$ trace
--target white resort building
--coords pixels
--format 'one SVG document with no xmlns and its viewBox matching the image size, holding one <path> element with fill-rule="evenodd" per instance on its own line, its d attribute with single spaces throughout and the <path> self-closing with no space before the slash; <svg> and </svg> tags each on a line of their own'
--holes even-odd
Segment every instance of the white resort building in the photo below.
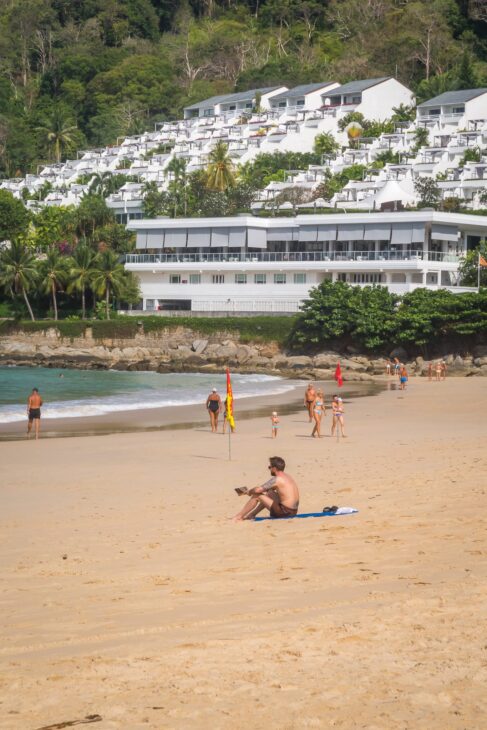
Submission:
<svg viewBox="0 0 487 730">
<path fill-rule="evenodd" d="M 394 130 L 374 137 L 362 137 L 351 146 L 342 122 L 350 112 L 361 112 L 368 121 L 392 119 L 398 107 L 414 106 L 415 100 L 412 92 L 393 77 L 355 80 L 341 86 L 336 79 L 307 84 L 288 89 L 284 86 L 266 87 L 212 97 L 186 107 L 182 119 L 157 122 L 154 130 L 120 139 L 115 145 L 78 152 L 77 159 L 47 164 L 35 174 L 0 181 L 0 187 L 21 198 L 29 194 L 26 206 L 35 212 L 44 206 L 78 205 L 97 175 L 127 175 L 130 179 L 118 190 L 107 197 L 107 202 L 120 224 L 143 217 L 144 186 L 153 182 L 161 192 L 167 190 L 171 180 L 170 163 L 175 159 L 185 160 L 187 173 L 206 168 L 210 152 L 218 142 L 224 142 L 236 166 L 252 161 L 261 153 L 286 152 L 312 152 L 317 134 L 330 133 L 340 146 L 336 153 L 322 156 L 321 162 L 306 169 L 290 171 L 286 181 L 271 183 L 257 194 L 253 206 L 254 210 L 289 208 L 289 204 L 282 201 L 282 193 L 289 187 L 300 188 L 317 209 L 333 207 L 354 211 L 374 211 L 388 205 L 397 208 L 417 205 L 415 182 L 420 176 L 437 180 L 442 200 L 457 200 L 462 207 L 477 210 L 487 206 L 487 88 L 448 92 L 418 105 L 415 120 L 393 123 Z M 357 163 L 364 166 L 363 180 L 352 180 L 328 200 L 316 194 L 316 188 L 329 176 Z M 418 144 L 418 130 L 423 133 Z"/>
<path fill-rule="evenodd" d="M 455 292 L 473 291 L 459 285 L 458 268 L 462 255 L 487 235 L 487 217 L 422 210 L 413 212 L 336 214 L 268 218 L 249 216 L 226 218 L 145 219 L 130 222 L 127 226 L 137 234 L 137 253 L 126 255 L 126 268 L 138 275 L 143 299 L 139 309 L 146 311 L 191 310 L 196 312 L 289 313 L 298 311 L 300 304 L 308 298 L 309 290 L 324 280 L 343 281 L 356 285 L 379 284 L 401 295 L 418 287 L 445 288 Z"/>
</svg>

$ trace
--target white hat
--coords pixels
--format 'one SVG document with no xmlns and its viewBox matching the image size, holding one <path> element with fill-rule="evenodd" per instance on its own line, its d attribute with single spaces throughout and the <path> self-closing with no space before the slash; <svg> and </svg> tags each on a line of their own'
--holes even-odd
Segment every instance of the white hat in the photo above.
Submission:
<svg viewBox="0 0 487 730">
<path fill-rule="evenodd" d="M 218 391 L 216 390 L 218 389 L 214 388 L 213 387 L 212 392 L 216 393 Z"/>
<path fill-rule="evenodd" d="M 272 414 L 272 416 L 277 416 L 277 412 L 275 411 L 273 411 Z"/>
</svg>

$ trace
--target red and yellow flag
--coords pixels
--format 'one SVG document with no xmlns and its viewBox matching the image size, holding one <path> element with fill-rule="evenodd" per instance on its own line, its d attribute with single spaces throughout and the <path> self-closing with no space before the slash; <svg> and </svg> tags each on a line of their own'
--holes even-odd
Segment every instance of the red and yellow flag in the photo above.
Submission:
<svg viewBox="0 0 487 730">
<path fill-rule="evenodd" d="M 227 421 L 232 430 L 235 428 L 235 424 L 233 412 L 233 394 L 230 373 L 228 367 L 226 371 L 227 379 L 227 384 L 226 407 L 226 415 Z"/>
</svg>

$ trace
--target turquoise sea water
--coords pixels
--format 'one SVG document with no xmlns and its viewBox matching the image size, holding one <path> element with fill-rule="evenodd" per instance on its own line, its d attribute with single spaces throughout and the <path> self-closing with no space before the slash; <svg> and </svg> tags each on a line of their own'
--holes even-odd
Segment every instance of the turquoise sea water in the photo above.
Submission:
<svg viewBox="0 0 487 730">
<path fill-rule="evenodd" d="M 215 386 L 223 399 L 226 391 L 226 377 L 224 373 L 220 375 L 184 373 L 163 374 L 148 372 L 92 371 L 43 368 L 0 367 L 0 423 L 16 422 L 25 419 L 27 398 L 34 386 L 38 388 L 44 401 L 42 418 L 70 418 L 101 415 L 121 411 L 204 403 L 211 389 Z M 293 389 L 297 382 L 266 375 L 232 374 L 232 384 L 235 399 L 261 395 L 283 393 Z"/>
</svg>

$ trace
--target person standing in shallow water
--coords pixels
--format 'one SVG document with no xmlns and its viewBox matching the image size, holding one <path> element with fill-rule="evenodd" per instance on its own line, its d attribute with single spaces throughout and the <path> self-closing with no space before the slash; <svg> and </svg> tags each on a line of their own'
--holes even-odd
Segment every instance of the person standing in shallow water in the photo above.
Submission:
<svg viewBox="0 0 487 730">
<path fill-rule="evenodd" d="M 218 418 L 221 408 L 221 399 L 217 392 L 216 388 L 213 388 L 212 391 L 208 397 L 206 403 L 206 407 L 209 414 L 210 420 L 211 429 L 213 433 L 217 433 L 218 429 Z"/>
<path fill-rule="evenodd" d="M 35 437 L 36 441 L 39 437 L 40 428 L 41 406 L 44 404 L 37 388 L 33 388 L 32 392 L 28 398 L 27 407 L 28 422 L 27 431 L 27 436 L 30 437 L 32 427 L 34 424 Z"/>
</svg>

